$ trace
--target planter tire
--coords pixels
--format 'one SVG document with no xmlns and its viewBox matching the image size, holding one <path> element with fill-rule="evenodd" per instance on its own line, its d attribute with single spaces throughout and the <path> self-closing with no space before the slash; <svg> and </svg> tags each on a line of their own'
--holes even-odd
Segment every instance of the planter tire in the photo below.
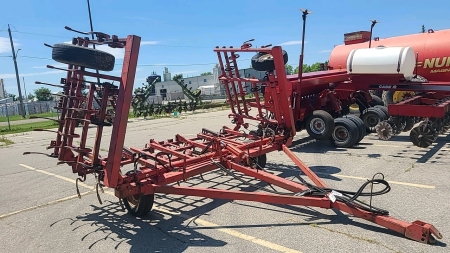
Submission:
<svg viewBox="0 0 450 253">
<path fill-rule="evenodd" d="M 356 144 L 360 143 L 362 139 L 366 136 L 366 127 L 363 121 L 358 117 L 354 115 L 347 115 L 343 117 L 346 118 L 348 118 L 354 122 L 358 127 L 359 131 L 360 132 L 359 137 L 356 143 Z"/>
<path fill-rule="evenodd" d="M 315 110 L 311 116 L 309 116 L 306 122 L 305 127 L 307 131 L 310 136 L 316 139 L 321 140 L 329 138 L 332 134 L 334 129 L 334 120 L 332 116 L 327 112 L 322 110 Z"/>
<path fill-rule="evenodd" d="M 331 139 L 335 146 L 341 148 L 349 148 L 354 146 L 357 142 L 360 137 L 360 131 L 358 126 L 349 118 L 336 118 L 335 121 L 335 127 L 332 134 Z"/>
</svg>

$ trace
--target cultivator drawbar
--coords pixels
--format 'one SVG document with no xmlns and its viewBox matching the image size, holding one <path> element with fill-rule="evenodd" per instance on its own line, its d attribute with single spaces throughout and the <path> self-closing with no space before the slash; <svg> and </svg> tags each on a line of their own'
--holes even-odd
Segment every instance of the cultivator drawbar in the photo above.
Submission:
<svg viewBox="0 0 450 253">
<path fill-rule="evenodd" d="M 425 243 L 435 242 L 434 238 L 442 238 L 441 234 L 431 225 L 421 221 L 410 223 L 391 217 L 387 211 L 358 200 L 360 196 L 374 196 L 388 193 L 391 186 L 382 178 L 372 178 L 354 192 L 331 189 L 288 148 L 296 132 L 293 111 L 302 102 L 300 94 L 290 97 L 293 87 L 285 78 L 283 52 L 280 47 L 252 49 L 244 44 L 241 50 L 273 55 L 275 60 L 271 70 L 267 71 L 267 78 L 263 80 L 241 78 L 237 69 L 235 49 L 223 48 L 213 50 L 218 54 L 222 71 L 221 82 L 225 85 L 232 110 L 233 128 L 224 126 L 218 131 L 204 129 L 193 138 L 176 135 L 174 139 L 163 141 L 150 140 L 141 148 L 124 146 L 128 113 L 132 99 L 133 85 L 141 37 L 131 35 L 123 39 L 97 32 L 96 41 L 85 38 L 75 38 L 73 45 L 57 44 L 53 46 L 53 59 L 68 65 L 66 78 L 61 81 L 64 93 L 60 105 L 61 112 L 60 125 L 56 133 L 56 138 L 49 147 L 54 152 L 50 155 L 58 159 L 58 164 L 65 163 L 72 167 L 72 171 L 80 176 L 82 182 L 88 174 L 94 174 L 98 180 L 97 187 L 109 187 L 115 189 L 115 194 L 124 204 L 130 214 L 137 216 L 146 215 L 153 207 L 155 193 L 186 195 L 211 198 L 243 200 L 260 202 L 336 209 L 383 226 L 414 240 Z M 184 186 L 180 185 L 190 178 L 214 170 L 219 170 L 238 181 L 248 184 L 241 176 L 245 175 L 256 178 L 280 189 L 268 189 L 250 183 L 258 192 L 249 192 Z M 275 175 L 265 169 L 267 153 L 282 150 L 314 184 L 303 180 L 298 183 Z M 86 68 L 109 71 L 114 67 L 114 57 L 108 53 L 90 48 L 90 44 L 107 44 L 111 46 L 126 48 L 121 77 L 99 74 L 86 70 Z M 99 157 L 99 149 L 106 123 L 107 107 L 111 99 L 115 105 L 115 114 L 107 157 Z M 251 88 L 257 99 L 259 90 L 264 89 L 264 101 L 246 101 L 242 82 L 251 83 Z M 93 148 L 86 147 L 86 139 L 90 124 L 94 124 L 97 131 Z M 93 109 L 94 92 L 99 88 L 104 94 L 99 100 L 101 106 L 97 109 Z M 257 120 L 260 124 L 256 131 L 245 132 L 249 125 L 245 120 Z M 363 189 L 369 185 L 382 184 L 385 189 L 367 192 Z M 87 82 L 82 77 L 94 77 L 108 81 Z M 75 121 L 80 119 L 83 123 L 82 128 L 76 128 Z M 89 89 L 85 96 L 81 91 L 86 85 Z M 256 103 L 257 114 L 251 115 L 250 110 L 255 108 Z M 132 165 L 128 171 L 121 171 L 126 165 Z M 75 146 L 75 138 L 79 139 L 79 145 Z M 86 101 L 84 108 L 79 101 Z M 116 87 L 109 81 L 118 82 Z M 275 75 L 273 66 L 278 68 Z M 220 57 L 225 54 L 225 61 Z"/>
</svg>

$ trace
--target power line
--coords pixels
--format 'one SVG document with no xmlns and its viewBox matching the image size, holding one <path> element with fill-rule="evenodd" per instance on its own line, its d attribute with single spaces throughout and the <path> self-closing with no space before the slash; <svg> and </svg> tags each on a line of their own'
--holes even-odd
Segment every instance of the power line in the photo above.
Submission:
<svg viewBox="0 0 450 253">
<path fill-rule="evenodd" d="M 209 49 L 213 49 L 216 47 L 214 46 L 210 47 L 202 46 L 181 45 L 176 45 L 158 44 L 152 44 L 151 46 L 161 47 L 165 47 L 184 48 L 190 48 Z M 73 37 L 66 36 L 62 36 L 46 34 L 29 32 L 16 31 L 12 31 L 10 32 L 17 33 L 33 35 L 51 37 L 68 39 L 72 39 Z M 0 32 L 4 31 L 6 30 L 0 30 Z"/>
<path fill-rule="evenodd" d="M 215 63 L 199 63 L 181 64 L 138 64 L 137 66 L 145 67 L 146 66 L 152 66 L 150 67 L 159 66 L 163 67 L 166 66 L 205 66 L 218 64 L 218 62 L 213 62 Z M 53 59 L 43 57 L 29 56 L 19 56 L 17 57 L 29 58 L 46 60 L 50 60 L 53 61 Z M 246 61 L 250 60 L 250 58 L 246 59 L 244 59 L 236 60 L 239 62 Z M 118 63 L 114 65 L 122 65 L 122 63 Z M 4 57 L 11 57 L 9 56 L 1 56 Z"/>
</svg>

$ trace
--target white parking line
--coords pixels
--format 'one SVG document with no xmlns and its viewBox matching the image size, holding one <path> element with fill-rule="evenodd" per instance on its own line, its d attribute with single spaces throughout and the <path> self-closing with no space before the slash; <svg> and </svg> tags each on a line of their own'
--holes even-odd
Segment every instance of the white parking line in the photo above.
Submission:
<svg viewBox="0 0 450 253">
<path fill-rule="evenodd" d="M 431 189 L 435 189 L 436 187 L 431 185 L 427 185 L 411 183 L 405 182 L 391 181 L 385 180 L 390 184 L 395 184 L 408 186 L 415 187 Z M 360 177 L 356 176 L 352 176 L 336 174 L 331 174 L 316 172 L 316 174 L 333 176 L 343 178 L 357 179 L 364 180 L 371 180 L 368 178 Z"/>
<path fill-rule="evenodd" d="M 4 218 L 27 211 L 36 209 L 42 207 L 48 206 L 62 202 L 73 199 L 78 198 L 78 195 L 74 195 L 67 197 L 56 200 L 46 203 L 38 205 L 31 207 L 26 208 L 16 211 L 6 214 L 0 215 L 0 220 Z M 93 191 L 87 191 L 89 192 L 80 193 L 81 196 L 84 196 L 93 193 Z"/>
<path fill-rule="evenodd" d="M 172 212 L 166 209 L 155 207 L 154 206 L 153 210 L 166 213 L 184 218 L 189 221 L 195 218 L 195 222 L 203 226 L 213 227 L 217 227 L 217 230 L 224 233 L 265 247 L 274 250 L 281 252 L 292 253 L 302 253 L 302 252 L 279 245 L 271 242 L 238 232 L 238 231 L 226 228 L 221 228 L 221 226 L 201 219 L 189 216 L 188 215 L 176 212 Z M 34 168 L 30 166 L 23 164 L 18 164 L 21 166 L 31 170 L 53 176 L 66 181 L 73 183 L 75 183 L 75 180 L 62 176 L 46 171 Z M 92 190 L 94 186 L 90 186 L 79 182 L 79 186 L 91 189 Z M 24 211 L 23 209 L 18 211 L 7 215 L 9 216 Z M 115 196 L 113 192 L 106 191 L 104 192 L 110 195 Z M 66 198 L 75 198 L 78 195 L 68 197 Z M 90 192 L 84 194 L 92 192 L 91 190 Z"/>
</svg>

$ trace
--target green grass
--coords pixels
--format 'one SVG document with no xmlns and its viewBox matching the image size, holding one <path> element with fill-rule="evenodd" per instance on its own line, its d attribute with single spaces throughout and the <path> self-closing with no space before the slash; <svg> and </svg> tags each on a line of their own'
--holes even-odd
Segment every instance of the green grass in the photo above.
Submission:
<svg viewBox="0 0 450 253">
<path fill-rule="evenodd" d="M 10 116 L 9 117 L 9 121 L 16 121 L 20 120 L 29 119 L 30 115 L 26 115 L 26 117 L 24 118 L 20 115 L 12 115 Z M 48 112 L 50 113 L 34 114 L 30 116 L 41 117 L 56 117 L 59 115 L 56 113 Z M 8 118 L 4 116 L 0 116 L 0 122 L 7 122 Z"/>
<path fill-rule="evenodd" d="M 14 142 L 10 140 L 3 136 L 0 136 L 0 146 L 7 146 L 13 144 L 14 144 Z"/>
<path fill-rule="evenodd" d="M 33 129 L 45 129 L 56 128 L 58 127 L 58 123 L 54 121 L 45 121 L 37 122 L 22 124 L 11 125 L 11 130 L 9 130 L 8 126 L 0 126 L 0 134 L 5 134 L 20 133 L 24 132 L 33 131 Z"/>
</svg>

